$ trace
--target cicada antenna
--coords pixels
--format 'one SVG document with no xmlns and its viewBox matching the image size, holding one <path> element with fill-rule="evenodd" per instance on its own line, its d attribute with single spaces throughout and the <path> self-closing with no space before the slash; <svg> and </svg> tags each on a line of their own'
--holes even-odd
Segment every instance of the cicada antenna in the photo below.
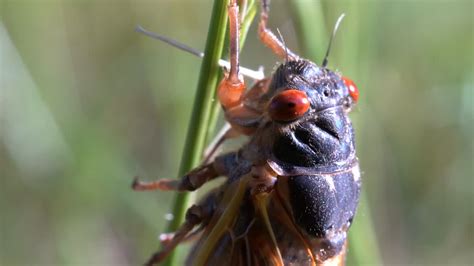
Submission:
<svg viewBox="0 0 474 266">
<path fill-rule="evenodd" d="M 204 53 L 187 45 L 173 39 L 147 30 L 138 24 L 134 30 L 147 36 L 161 41 L 181 50 L 189 53 L 198 57 L 202 58 L 204 57 Z M 243 75 L 251 78 L 256 80 L 260 80 L 264 78 L 263 68 L 258 70 L 259 71 L 252 70 L 244 67 L 240 67 L 240 71 Z M 230 67 L 230 63 L 222 59 L 219 59 L 219 66 L 229 69 Z"/>
<path fill-rule="evenodd" d="M 328 62 L 328 58 L 332 44 L 332 42 L 335 36 L 339 26 L 345 15 L 346 14 L 342 13 L 337 20 L 333 29 L 332 35 L 331 35 L 326 53 L 324 58 L 322 62 L 322 67 L 324 68 L 327 66 Z"/>
<path fill-rule="evenodd" d="M 149 31 L 145 29 L 141 26 L 137 25 L 135 29 L 135 31 L 146 35 L 152 38 L 159 40 L 168 44 L 174 47 L 199 57 L 204 57 L 204 53 L 177 41 L 168 37 Z"/>
</svg>

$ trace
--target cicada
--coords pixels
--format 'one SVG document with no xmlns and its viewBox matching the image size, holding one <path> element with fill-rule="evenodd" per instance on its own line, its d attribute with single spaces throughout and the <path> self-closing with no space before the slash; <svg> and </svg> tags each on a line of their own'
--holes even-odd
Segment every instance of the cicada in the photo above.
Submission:
<svg viewBox="0 0 474 266">
<path fill-rule="evenodd" d="M 267 26 L 269 7 L 266 0 L 262 1 L 262 5 L 258 30 L 260 40 L 284 61 L 271 76 L 257 81 L 248 89 L 239 70 L 239 8 L 236 0 L 231 0 L 228 7 L 229 27 L 230 68 L 217 88 L 217 95 L 229 126 L 217 143 L 221 143 L 226 139 L 242 135 L 247 136 L 248 140 L 239 150 L 209 157 L 202 165 L 194 169 L 180 179 L 162 179 L 150 182 L 133 181 L 134 190 L 153 190 L 194 191 L 210 180 L 225 176 L 226 181 L 188 209 L 185 220 L 181 227 L 164 241 L 162 249 L 151 256 L 146 265 L 158 264 L 181 242 L 197 236 L 197 240 L 187 259 L 188 265 L 344 265 L 347 234 L 357 207 L 361 184 L 359 167 L 354 144 L 354 131 L 348 114 L 358 99 L 358 89 L 351 80 L 327 68 L 327 55 L 320 66 L 293 53 Z"/>
</svg>

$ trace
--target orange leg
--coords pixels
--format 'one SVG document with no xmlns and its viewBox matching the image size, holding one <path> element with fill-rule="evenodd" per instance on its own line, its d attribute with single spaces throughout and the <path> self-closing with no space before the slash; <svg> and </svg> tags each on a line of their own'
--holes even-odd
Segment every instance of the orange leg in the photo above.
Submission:
<svg viewBox="0 0 474 266">
<path fill-rule="evenodd" d="M 231 125 L 234 130 L 241 134 L 245 134 L 249 135 L 253 133 L 256 128 L 257 122 L 260 118 L 263 111 L 255 109 L 252 105 L 259 105 L 255 101 L 257 99 L 251 99 L 245 95 L 246 87 L 242 75 L 239 74 L 239 17 L 239 8 L 236 0 L 231 0 L 231 1 L 228 7 L 229 21 L 229 34 L 230 70 L 219 84 L 217 93 L 219 101 L 224 109 L 226 119 Z"/>
<path fill-rule="evenodd" d="M 137 191 L 141 191 L 160 190 L 167 191 L 171 190 L 176 191 L 193 191 L 200 187 L 206 182 L 211 179 L 218 177 L 219 175 L 214 166 L 214 164 L 208 164 L 194 169 L 180 179 L 162 179 L 154 181 L 148 182 L 141 181 L 136 177 L 132 184 L 132 189 Z"/>
<path fill-rule="evenodd" d="M 232 0 L 228 7 L 229 21 L 229 29 L 230 35 L 229 39 L 230 57 L 230 70 L 218 86 L 218 97 L 221 104 L 225 110 L 236 106 L 240 104 L 246 88 L 243 78 L 239 73 L 239 8 L 237 5 L 236 0 Z"/>
<path fill-rule="evenodd" d="M 262 0 L 262 8 L 258 30 L 259 36 L 262 42 L 274 52 L 278 56 L 283 59 L 295 60 L 299 58 L 299 57 L 288 49 L 275 35 L 271 30 L 267 28 L 267 24 L 269 15 L 268 16 L 269 8 L 269 0 Z"/>
<path fill-rule="evenodd" d="M 228 176 L 236 157 L 236 151 L 218 156 L 210 163 L 204 164 L 195 168 L 179 179 L 161 179 L 148 182 L 140 181 L 136 176 L 132 184 L 132 189 L 138 191 L 150 191 L 154 190 L 173 191 L 177 191 L 181 192 L 188 191 L 193 191 L 201 187 L 204 183 L 220 176 Z"/>
</svg>

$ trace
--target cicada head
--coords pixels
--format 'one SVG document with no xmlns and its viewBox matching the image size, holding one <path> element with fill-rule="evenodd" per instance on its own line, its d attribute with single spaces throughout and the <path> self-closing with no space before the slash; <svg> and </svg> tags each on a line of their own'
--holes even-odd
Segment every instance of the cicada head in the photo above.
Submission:
<svg viewBox="0 0 474 266">
<path fill-rule="evenodd" d="M 358 99 L 358 89 L 352 81 L 324 67 L 319 67 L 315 64 L 306 60 L 297 60 L 284 63 L 275 72 L 267 94 L 265 96 L 268 100 L 267 111 L 271 119 L 276 122 L 283 123 L 287 123 L 295 121 L 307 116 L 332 107 L 341 106 L 348 112 Z"/>
</svg>

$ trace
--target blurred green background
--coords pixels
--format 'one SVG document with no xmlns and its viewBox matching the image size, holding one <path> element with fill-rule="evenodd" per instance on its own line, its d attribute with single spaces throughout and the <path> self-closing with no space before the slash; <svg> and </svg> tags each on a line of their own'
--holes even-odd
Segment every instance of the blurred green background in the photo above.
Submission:
<svg viewBox="0 0 474 266">
<path fill-rule="evenodd" d="M 200 59 L 133 32 L 137 24 L 203 50 L 212 5 L 211 1 L 132 1 L 2 0 L 0 8 L 0 265 L 139 265 L 158 247 L 157 235 L 164 230 L 173 193 L 141 193 L 130 191 L 132 176 L 138 175 L 146 179 L 175 176 L 184 142 L 200 65 Z M 347 15 L 336 38 L 328 67 L 339 70 L 356 82 L 361 93 L 359 104 L 351 116 L 356 128 L 358 153 L 363 171 L 363 188 L 367 195 L 354 223 L 371 219 L 383 263 L 387 265 L 470 265 L 474 262 L 473 104 L 474 20 L 473 0 L 423 1 L 323 1 L 321 8 L 328 33 L 339 14 L 343 12 Z M 262 65 L 270 75 L 279 59 L 257 41 L 254 23 L 241 58 L 241 65 L 255 69 Z M 271 9 L 270 26 L 280 29 L 288 46 L 299 53 L 297 32 L 287 1 L 273 0 Z M 316 38 L 326 45 L 329 36 L 318 32 Z M 367 248 L 360 245 L 353 250 Z"/>
</svg>

